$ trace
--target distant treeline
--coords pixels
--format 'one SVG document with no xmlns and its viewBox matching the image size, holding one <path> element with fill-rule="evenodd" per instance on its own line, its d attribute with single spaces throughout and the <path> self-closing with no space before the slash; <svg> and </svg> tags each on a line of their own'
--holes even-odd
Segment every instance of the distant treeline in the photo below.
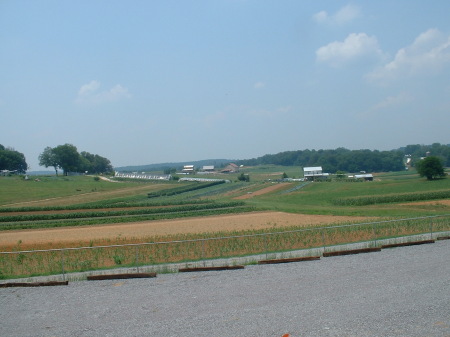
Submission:
<svg viewBox="0 0 450 337">
<path fill-rule="evenodd" d="M 411 158 L 410 165 L 414 166 L 414 162 L 427 155 L 427 154 L 440 157 L 445 166 L 450 166 L 450 145 L 442 145 L 438 143 L 430 145 L 410 145 L 394 150 L 389 151 L 367 150 L 351 150 L 343 148 L 339 148 L 332 150 L 309 150 L 287 151 L 276 154 L 268 154 L 257 158 L 237 161 L 235 164 L 249 166 L 273 164 L 273 165 L 294 166 L 308 167 L 309 166 L 322 166 L 324 172 L 334 173 L 338 171 L 351 172 L 357 172 L 361 171 L 372 172 L 376 172 L 397 171 L 404 170 L 407 158 Z"/>
</svg>

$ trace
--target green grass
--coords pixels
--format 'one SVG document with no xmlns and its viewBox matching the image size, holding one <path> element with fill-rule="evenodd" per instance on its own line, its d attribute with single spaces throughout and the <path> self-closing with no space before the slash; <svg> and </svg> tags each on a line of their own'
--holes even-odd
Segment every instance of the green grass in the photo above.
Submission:
<svg viewBox="0 0 450 337">
<path fill-rule="evenodd" d="M 20 203 L 48 199 L 55 199 L 64 197 L 85 195 L 87 200 L 89 196 L 97 195 L 101 200 L 101 195 L 106 192 L 122 190 L 135 187 L 143 184 L 138 182 L 112 183 L 100 180 L 96 181 L 94 177 L 78 176 L 70 176 L 66 177 L 62 176 L 44 176 L 34 177 L 27 180 L 20 176 L 12 176 L 10 177 L 0 177 L 0 206 L 10 205 Z"/>
<path fill-rule="evenodd" d="M 246 194 L 270 186 L 285 172 L 292 177 L 295 172 L 301 173 L 299 168 L 266 165 L 244 169 L 251 177 L 250 182 L 235 182 L 239 173 L 227 175 L 221 174 L 216 176 L 231 179 L 233 183 L 213 184 L 204 184 L 205 188 L 194 190 L 189 186 L 201 186 L 197 183 L 140 181 L 115 183 L 96 180 L 92 177 L 80 176 L 74 177 L 52 176 L 38 177 L 38 182 L 33 179 L 27 181 L 20 177 L 0 177 L 0 222 L 19 225 L 31 226 L 32 221 L 36 221 L 36 225 L 45 226 L 42 220 L 48 220 L 48 226 L 54 226 L 107 223 L 109 218 L 116 223 L 145 219 L 165 218 L 160 214 L 154 217 L 154 213 L 166 213 L 166 218 L 193 216 L 199 214 L 193 211 L 191 215 L 182 208 L 201 208 L 201 214 L 221 214 L 218 205 L 231 201 L 233 197 Z M 430 181 L 420 177 L 413 171 L 378 174 L 373 182 L 351 182 L 345 181 L 315 182 L 286 194 L 286 192 L 304 183 L 294 182 L 284 185 L 284 189 L 246 199 L 245 205 L 233 206 L 227 212 L 242 212 L 250 210 L 274 210 L 294 213 L 388 217 L 408 217 L 449 213 L 449 206 L 435 204 L 421 205 L 405 205 L 416 196 L 421 196 L 420 200 L 433 200 L 437 198 L 448 198 L 447 194 L 450 189 L 450 179 Z M 59 210 L 61 209 L 74 210 L 66 215 L 31 216 L 21 219 L 17 213 L 34 210 Z M 168 211 L 125 210 L 135 207 L 158 207 L 168 207 Z M 8 218 L 9 213 L 2 217 L 2 211 L 16 212 L 15 218 Z M 87 212 L 87 208 L 94 210 L 107 207 L 108 211 Z M 171 191 L 178 191 L 177 195 L 168 195 Z M 117 208 L 123 209 L 114 213 Z M 74 218 L 84 218 L 78 221 Z"/>
<path fill-rule="evenodd" d="M 431 209 L 401 205 L 402 200 L 369 206 L 354 206 L 336 205 L 336 200 L 348 198 L 373 197 L 384 197 L 403 194 L 427 194 L 431 197 L 421 200 L 433 200 L 433 193 L 450 190 L 450 179 L 445 179 L 429 181 L 412 174 L 400 174 L 398 175 L 381 175 L 371 182 L 314 182 L 295 192 L 284 194 L 279 191 L 248 200 L 247 202 L 255 207 L 297 213 L 320 214 L 349 215 L 395 217 L 405 217 L 449 213 L 448 207 L 435 207 Z"/>
</svg>

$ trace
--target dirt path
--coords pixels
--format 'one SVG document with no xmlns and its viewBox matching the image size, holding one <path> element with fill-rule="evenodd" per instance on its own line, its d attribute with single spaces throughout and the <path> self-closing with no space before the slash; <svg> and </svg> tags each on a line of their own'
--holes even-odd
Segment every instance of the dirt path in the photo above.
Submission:
<svg viewBox="0 0 450 337">
<path fill-rule="evenodd" d="M 198 233 L 209 233 L 221 231 L 228 232 L 246 230 L 252 230 L 268 228 L 281 228 L 291 226 L 302 226 L 321 225 L 339 222 L 352 221 L 367 221 L 367 218 L 361 217 L 293 214 L 280 212 L 256 212 L 244 214 L 216 216 L 170 220 L 135 222 L 135 223 L 94 226 L 58 228 L 48 229 L 0 231 L 0 250 L 4 250 L 17 245 L 20 239 L 22 249 L 39 246 L 43 248 L 56 247 L 65 247 L 87 245 L 91 242 L 100 243 L 110 242 L 112 244 L 118 241 L 125 242 L 130 240 L 144 242 L 146 238 L 179 234 Z"/>
<path fill-rule="evenodd" d="M 291 185 L 288 183 L 279 183 L 261 189 L 256 191 L 250 192 L 244 195 L 237 197 L 233 198 L 239 200 L 240 200 L 252 198 L 252 197 L 265 194 L 279 190 L 284 188 L 288 185 Z"/>
</svg>

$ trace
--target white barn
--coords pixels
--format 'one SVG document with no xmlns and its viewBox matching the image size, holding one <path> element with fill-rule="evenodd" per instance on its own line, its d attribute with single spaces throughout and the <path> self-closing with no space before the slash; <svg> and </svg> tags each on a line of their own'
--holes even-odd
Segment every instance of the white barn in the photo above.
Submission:
<svg viewBox="0 0 450 337">
<path fill-rule="evenodd" d="M 307 180 L 311 180 L 327 178 L 329 175 L 328 173 L 324 173 L 322 167 L 320 166 L 316 166 L 318 167 L 305 167 L 303 168 L 304 178 Z"/>
</svg>

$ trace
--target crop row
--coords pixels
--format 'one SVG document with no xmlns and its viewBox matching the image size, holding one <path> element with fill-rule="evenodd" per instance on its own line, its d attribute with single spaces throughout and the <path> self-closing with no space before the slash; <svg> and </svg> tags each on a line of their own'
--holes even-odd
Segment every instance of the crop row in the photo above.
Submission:
<svg viewBox="0 0 450 337">
<path fill-rule="evenodd" d="M 45 220 L 71 219 L 103 217 L 124 216 L 137 215 L 154 214 L 186 212 L 209 209 L 215 209 L 222 208 L 243 206 L 244 202 L 232 201 L 231 202 L 215 203 L 179 206 L 163 208 L 153 208 L 131 209 L 107 211 L 85 212 L 62 213 L 50 214 L 40 214 L 24 215 L 24 214 L 0 217 L 0 222 L 34 221 Z"/>
<path fill-rule="evenodd" d="M 0 208 L 0 213 L 23 212 L 46 211 L 61 211 L 68 210 L 89 209 L 112 208 L 147 207 L 145 206 L 151 207 L 180 205 L 193 204 L 205 204 L 212 203 L 212 200 L 185 200 L 163 201 L 153 201 L 139 197 L 135 199 L 127 197 L 129 198 L 125 198 L 111 199 L 103 201 L 99 201 L 92 203 L 72 205 L 60 206 L 24 207 L 6 208 Z"/>
<path fill-rule="evenodd" d="M 422 192 L 412 193 L 390 194 L 384 195 L 366 196 L 343 198 L 333 200 L 333 205 L 344 206 L 362 206 L 367 205 L 387 203 L 410 202 L 417 201 L 434 200 L 441 199 L 450 198 L 450 190 L 440 190 L 442 191 Z"/>
<path fill-rule="evenodd" d="M 141 221 L 145 221 L 182 218 L 196 216 L 209 216 L 227 214 L 241 213 L 255 211 L 255 207 L 249 206 L 236 206 L 232 207 L 212 208 L 196 210 L 148 214 L 127 215 L 104 217 L 78 218 L 71 218 L 51 220 L 5 222 L 0 225 L 0 230 L 26 229 L 35 228 L 46 228 L 72 226 L 80 226 L 119 223 L 123 223 Z"/>
<path fill-rule="evenodd" d="M 165 196 L 171 196 L 180 194 L 192 191 L 206 188 L 225 183 L 225 181 L 213 181 L 215 182 L 203 183 L 197 183 L 199 182 L 189 184 L 187 185 L 182 185 L 174 188 L 166 189 L 149 193 L 148 194 L 148 198 L 153 198 Z"/>
</svg>

